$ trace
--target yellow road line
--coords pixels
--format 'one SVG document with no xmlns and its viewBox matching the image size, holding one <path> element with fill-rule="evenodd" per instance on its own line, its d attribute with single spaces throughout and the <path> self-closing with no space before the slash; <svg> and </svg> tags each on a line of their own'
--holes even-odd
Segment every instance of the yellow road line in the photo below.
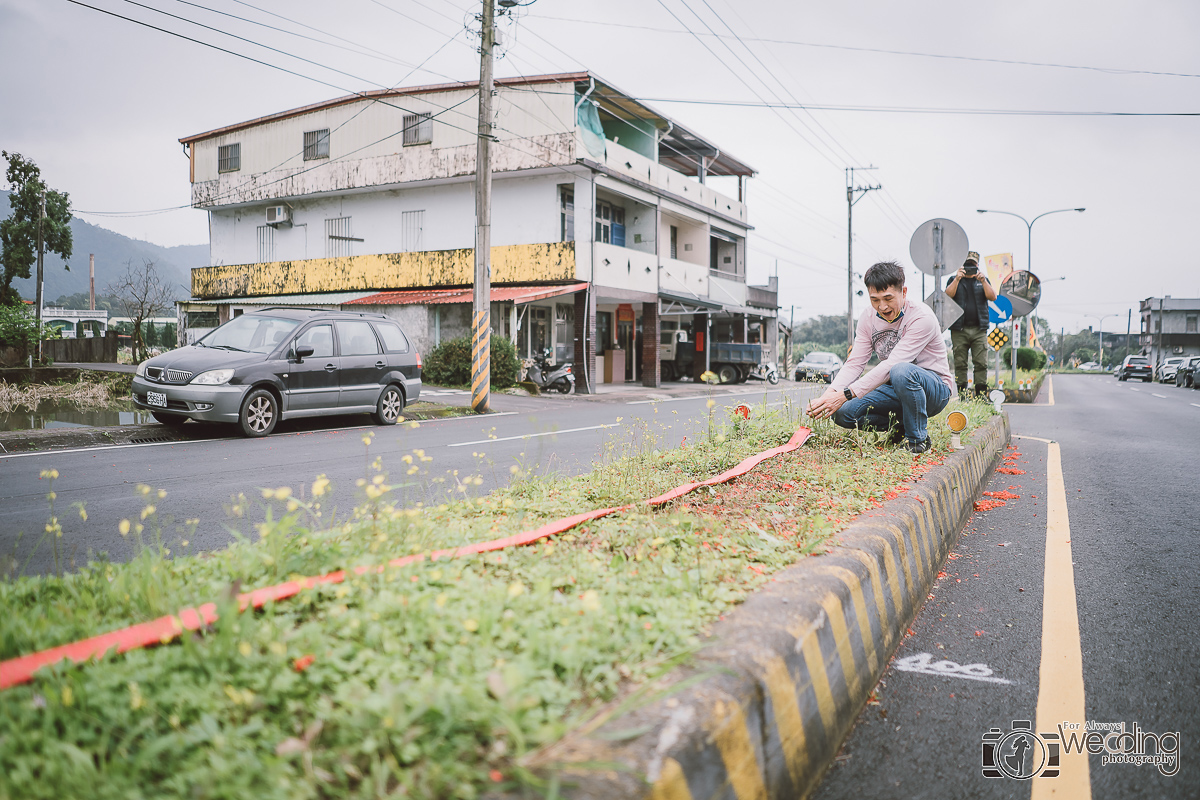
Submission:
<svg viewBox="0 0 1200 800">
<path fill-rule="evenodd" d="M 1072 559 L 1071 536 L 1059 444 L 1049 441 L 1047 457 L 1047 526 L 1045 560 L 1042 641 L 1039 690 L 1036 712 L 1036 732 L 1054 732 L 1062 722 L 1085 723 L 1085 713 L 1081 647 Z M 1053 778 L 1035 778 L 1032 783 L 1031 800 L 1070 798 L 1074 800 L 1091 800 L 1088 757 L 1086 752 L 1061 755 L 1061 775 Z"/>
<path fill-rule="evenodd" d="M 1053 387 L 1053 383 L 1052 376 L 1047 376 L 1048 392 L 1048 401 L 1047 405 L 1053 406 L 1055 404 Z"/>
</svg>

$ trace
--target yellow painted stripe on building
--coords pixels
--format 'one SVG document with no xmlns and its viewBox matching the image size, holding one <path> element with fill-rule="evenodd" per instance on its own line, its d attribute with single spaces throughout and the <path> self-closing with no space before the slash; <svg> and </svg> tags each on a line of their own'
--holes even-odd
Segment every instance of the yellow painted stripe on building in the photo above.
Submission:
<svg viewBox="0 0 1200 800">
<path fill-rule="evenodd" d="M 1038 699 L 1036 710 L 1036 731 L 1052 731 L 1064 721 L 1085 723 L 1085 698 L 1080 637 L 1071 543 L 1071 535 L 1059 444 L 1050 441 L 1047 454 L 1047 517 L 1044 583 L 1042 640 Z M 1063 799 L 1091 800 L 1088 752 L 1067 754 L 1064 749 L 1061 754 L 1061 775 L 1053 778 L 1035 778 L 1032 783 L 1031 800 Z"/>
<path fill-rule="evenodd" d="M 653 785 L 650 795 L 651 800 L 693 800 L 682 768 L 678 762 L 671 758 L 665 758 L 663 764 L 659 779 Z"/>
<path fill-rule="evenodd" d="M 824 661 L 820 648 L 817 635 L 815 631 L 804 637 L 801 643 L 801 650 L 807 669 L 825 732 L 832 742 L 836 709 Z"/>
<path fill-rule="evenodd" d="M 773 656 L 766 662 L 764 678 L 772 706 L 782 752 L 793 786 L 797 788 L 801 786 L 807 767 L 807 746 L 803 722 L 799 709 L 798 693 L 784 659 L 780 656 Z"/>
<path fill-rule="evenodd" d="M 851 697 L 857 696 L 860 691 L 860 679 L 853 655 L 845 618 L 845 612 L 840 599 L 835 595 L 830 593 L 821 598 L 821 604 L 829 619 L 831 631 L 837 648 L 847 689 Z"/>
<path fill-rule="evenodd" d="M 825 566 L 817 565 L 816 572 L 833 575 L 844 584 L 849 591 L 866 657 L 868 668 L 875 672 L 879 666 L 867 611 L 867 605 L 859 576 L 850 570 L 843 567 L 833 565 Z M 882 630 L 885 617 L 881 608 L 880 617 Z"/>
<path fill-rule="evenodd" d="M 474 282 L 474 249 L 411 252 L 203 267 L 191 270 L 192 294 L 197 299 L 368 290 L 465 286 Z M 574 242 L 549 243 L 497 246 L 491 248 L 491 279 L 493 283 L 516 283 L 576 280 Z"/>
<path fill-rule="evenodd" d="M 712 732 L 713 739 L 722 757 L 729 782 L 738 800 L 766 800 L 767 794 L 761 771 L 741 707 L 737 703 L 718 701 L 714 707 L 714 715 L 717 719 L 716 728 Z"/>
</svg>

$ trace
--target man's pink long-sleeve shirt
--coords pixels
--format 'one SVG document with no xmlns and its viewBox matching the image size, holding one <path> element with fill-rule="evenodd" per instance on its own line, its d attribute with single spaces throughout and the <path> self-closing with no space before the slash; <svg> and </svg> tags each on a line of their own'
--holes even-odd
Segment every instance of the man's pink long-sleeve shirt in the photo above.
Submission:
<svg viewBox="0 0 1200 800">
<path fill-rule="evenodd" d="M 831 387 L 840 392 L 849 387 L 856 397 L 861 397 L 889 380 L 891 367 L 901 363 L 911 363 L 936 373 L 953 392 L 955 385 L 953 375 L 950 371 L 946 348 L 939 325 L 933 312 L 925 303 L 906 299 L 902 317 L 888 324 L 871 307 L 860 316 L 852 352 Z M 882 362 L 864 375 L 863 371 L 873 352 Z"/>
</svg>

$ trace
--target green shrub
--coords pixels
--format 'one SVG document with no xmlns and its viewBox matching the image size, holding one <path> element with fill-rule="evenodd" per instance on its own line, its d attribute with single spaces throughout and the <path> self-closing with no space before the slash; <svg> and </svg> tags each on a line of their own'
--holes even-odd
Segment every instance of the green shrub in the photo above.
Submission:
<svg viewBox="0 0 1200 800">
<path fill-rule="evenodd" d="M 431 384 L 442 386 L 463 386 L 471 384 L 471 337 L 465 336 L 444 341 L 434 349 L 424 361 L 423 380 Z M 491 384 L 494 389 L 504 389 L 515 385 L 520 364 L 513 343 L 504 337 L 493 335 L 490 340 Z"/>
<path fill-rule="evenodd" d="M 1034 371 L 1042 369 L 1048 360 L 1045 353 L 1035 348 L 1022 347 L 1017 349 L 1017 367 L 1020 369 Z M 1001 365 L 1011 368 L 1011 348 L 1006 348 L 1001 353 Z"/>
</svg>

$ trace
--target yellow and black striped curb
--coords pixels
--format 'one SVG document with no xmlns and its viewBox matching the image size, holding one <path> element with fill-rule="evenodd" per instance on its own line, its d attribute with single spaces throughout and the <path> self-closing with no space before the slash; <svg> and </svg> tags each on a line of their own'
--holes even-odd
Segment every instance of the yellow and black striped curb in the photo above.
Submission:
<svg viewBox="0 0 1200 800">
<path fill-rule="evenodd" d="M 831 542 L 830 553 L 805 560 L 785 570 L 714 627 L 710 641 L 688 667 L 675 670 L 658 684 L 655 696 L 628 700 L 610 709 L 604 723 L 585 726 L 533 757 L 528 765 L 539 773 L 557 773 L 564 797 L 593 800 L 636 798 L 679 800 L 802 798 L 815 788 L 923 602 L 1009 438 L 1008 416 L 997 416 L 971 436 L 965 450 L 954 453 L 914 484 L 909 493 L 858 519 Z"/>
</svg>

